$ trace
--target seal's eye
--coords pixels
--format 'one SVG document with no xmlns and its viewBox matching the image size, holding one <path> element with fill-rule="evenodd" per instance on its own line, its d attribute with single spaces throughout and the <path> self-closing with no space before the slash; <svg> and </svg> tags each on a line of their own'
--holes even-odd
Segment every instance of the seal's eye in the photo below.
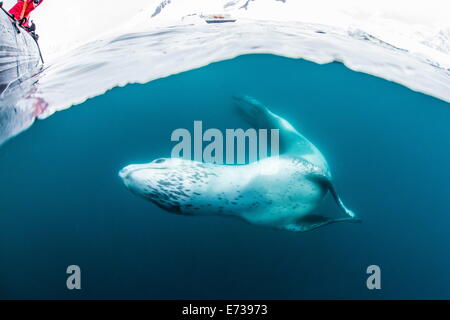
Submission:
<svg viewBox="0 0 450 320">
<path fill-rule="evenodd" d="M 152 162 L 154 163 L 159 164 L 162 163 L 163 163 L 167 160 L 163 159 L 157 159 Z"/>
</svg>

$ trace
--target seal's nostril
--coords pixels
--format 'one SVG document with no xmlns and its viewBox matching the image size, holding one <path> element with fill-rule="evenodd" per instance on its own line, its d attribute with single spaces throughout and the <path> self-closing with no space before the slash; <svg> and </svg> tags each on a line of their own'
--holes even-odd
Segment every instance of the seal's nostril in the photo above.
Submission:
<svg viewBox="0 0 450 320">
<path fill-rule="evenodd" d="M 122 179 L 126 178 L 128 176 L 129 172 L 130 171 L 126 168 L 122 168 L 124 169 L 120 170 L 119 175 Z"/>
</svg>

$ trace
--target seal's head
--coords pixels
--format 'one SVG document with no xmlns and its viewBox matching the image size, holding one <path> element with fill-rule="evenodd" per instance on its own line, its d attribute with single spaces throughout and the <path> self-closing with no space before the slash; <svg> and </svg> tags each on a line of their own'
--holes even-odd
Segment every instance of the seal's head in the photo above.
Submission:
<svg viewBox="0 0 450 320">
<path fill-rule="evenodd" d="M 118 173 L 127 188 L 137 195 L 149 200 L 164 209 L 176 213 L 182 213 L 182 207 L 188 204 L 193 192 L 193 188 L 204 182 L 208 176 L 205 164 L 198 162 L 176 158 L 159 158 L 150 163 L 144 164 L 129 165 L 123 169 Z"/>
</svg>

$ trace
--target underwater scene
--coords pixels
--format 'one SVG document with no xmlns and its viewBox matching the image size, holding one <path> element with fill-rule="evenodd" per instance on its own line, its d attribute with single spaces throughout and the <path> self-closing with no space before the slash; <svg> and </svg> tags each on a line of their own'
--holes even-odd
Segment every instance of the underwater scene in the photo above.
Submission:
<svg viewBox="0 0 450 320">
<path fill-rule="evenodd" d="M 80 100 L 78 105 L 36 122 L 9 127 L 21 109 L 0 113 L 0 136 L 6 141 L 0 147 L 0 299 L 387 299 L 446 299 L 450 298 L 449 186 L 450 174 L 450 108 L 447 102 L 381 78 L 351 70 L 339 62 L 324 64 L 270 54 L 247 54 L 142 83 L 124 83 L 99 95 Z M 253 171 L 252 163 L 241 165 L 172 164 L 171 153 L 176 143 L 170 137 L 178 127 L 194 132 L 194 121 L 202 121 L 203 129 L 216 128 L 223 132 L 231 128 L 253 128 L 252 122 L 280 128 L 280 157 L 277 174 L 263 175 L 266 165 Z M 82 290 L 66 290 L 66 270 L 68 265 L 80 266 L 82 274 Z M 376 265 L 382 272 L 382 290 L 367 290 L 368 267 Z M 246 117 L 236 111 L 236 97 L 247 97 Z M 48 103 L 39 100 L 38 108 L 33 117 L 44 111 Z M 205 181 L 211 183 L 206 196 L 198 185 Z M 29 95 L 28 99 L 40 90 L 38 79 Z M 253 172 L 253 183 L 244 183 Z"/>
</svg>

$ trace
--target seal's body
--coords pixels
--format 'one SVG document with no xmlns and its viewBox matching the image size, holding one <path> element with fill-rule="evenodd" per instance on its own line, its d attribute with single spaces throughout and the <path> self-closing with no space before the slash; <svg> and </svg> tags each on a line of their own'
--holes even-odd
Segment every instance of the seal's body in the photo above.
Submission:
<svg viewBox="0 0 450 320">
<path fill-rule="evenodd" d="M 334 189 L 326 161 L 317 148 L 302 136 L 285 120 L 271 113 L 268 109 L 252 98 L 244 97 L 237 100 L 239 110 L 252 125 L 262 128 L 280 128 L 280 156 L 271 157 L 246 165 L 216 165 L 181 159 L 158 159 L 148 164 L 127 166 L 120 173 L 125 185 L 134 193 L 173 213 L 187 215 L 218 215 L 238 217 L 250 223 L 280 229 L 294 231 L 308 231 L 327 224 L 342 221 L 357 221 L 354 214 L 344 206 Z M 333 219 L 313 213 L 329 190 L 347 217 L 338 219 Z"/>
</svg>

